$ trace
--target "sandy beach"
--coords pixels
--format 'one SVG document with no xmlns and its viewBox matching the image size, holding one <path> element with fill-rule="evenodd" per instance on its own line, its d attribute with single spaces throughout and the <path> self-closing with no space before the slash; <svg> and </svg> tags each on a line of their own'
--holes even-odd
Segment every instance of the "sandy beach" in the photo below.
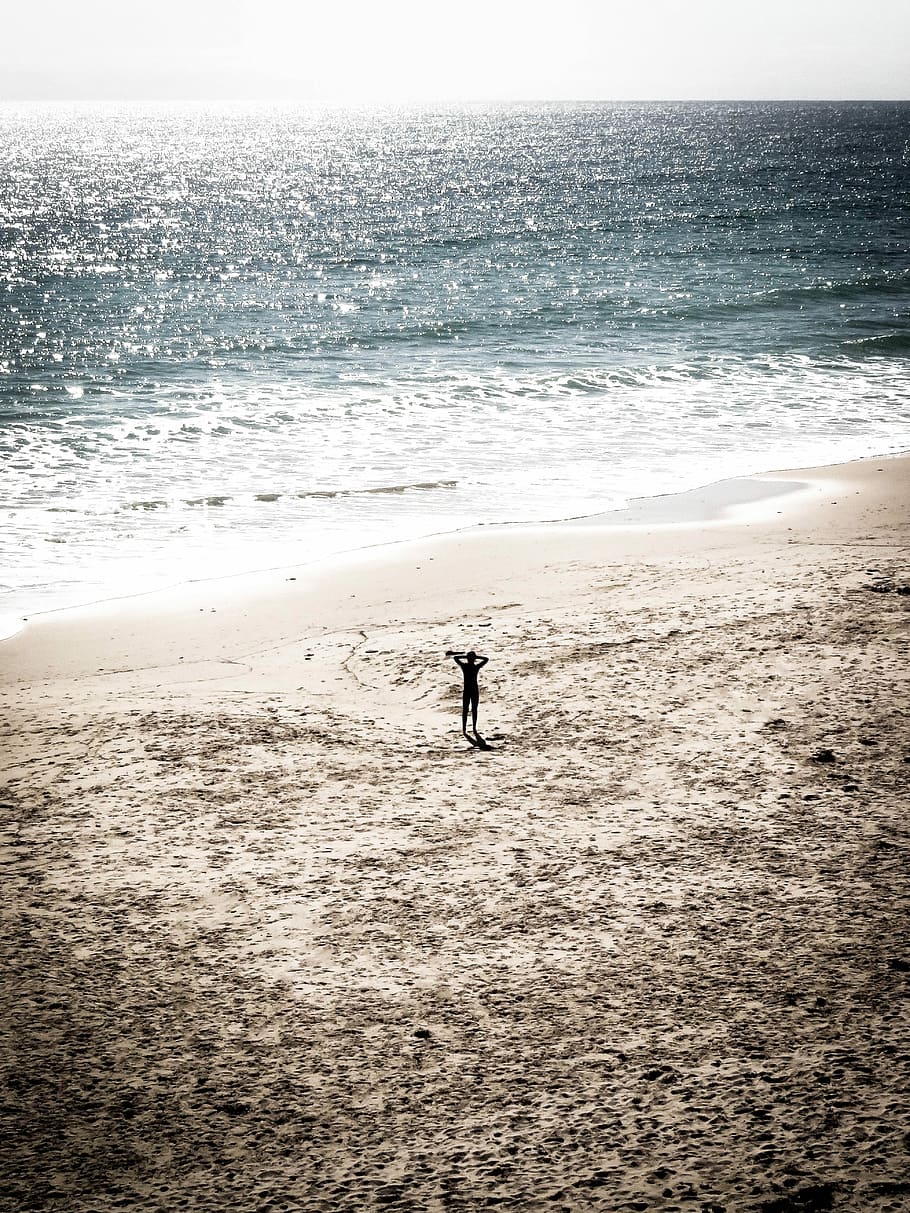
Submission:
<svg viewBox="0 0 910 1213">
<path fill-rule="evenodd" d="M 749 486 L 639 504 L 628 526 L 611 517 L 558 526 L 491 528 L 36 618 L 0 647 L 2 735 L 3 1078 L 0 1207 L 4 1210 L 427 1210 L 888 1211 L 910 1210 L 910 593 L 910 456 L 756 478 Z M 491 659 L 481 674 L 480 749 L 460 735 L 461 677 L 444 650 L 473 648 Z"/>
</svg>

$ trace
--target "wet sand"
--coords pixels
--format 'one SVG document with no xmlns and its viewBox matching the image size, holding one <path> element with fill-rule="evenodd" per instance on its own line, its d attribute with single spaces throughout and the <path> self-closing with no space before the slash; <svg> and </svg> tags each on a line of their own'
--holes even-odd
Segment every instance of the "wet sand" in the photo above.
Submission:
<svg viewBox="0 0 910 1213">
<path fill-rule="evenodd" d="M 424 1210 L 903 1211 L 910 1208 L 910 593 L 910 458 L 780 474 L 802 489 L 730 510 L 737 493 L 712 497 L 706 521 L 671 527 L 652 515 L 624 528 L 596 525 L 495 529 L 41 618 L 0 647 L 4 1016 L 0 1208 L 72 1210 Z M 481 675 L 483 751 L 460 736 L 460 675 L 443 651 L 473 647 L 492 659 Z"/>
</svg>

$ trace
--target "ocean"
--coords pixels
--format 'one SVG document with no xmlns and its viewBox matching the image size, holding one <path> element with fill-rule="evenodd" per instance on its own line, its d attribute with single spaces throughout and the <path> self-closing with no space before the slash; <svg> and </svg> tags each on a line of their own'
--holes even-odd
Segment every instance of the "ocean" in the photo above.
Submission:
<svg viewBox="0 0 910 1213">
<path fill-rule="evenodd" d="M 0 611 L 5 619 L 197 578 L 308 561 L 333 552 L 475 525 L 578 517 L 621 506 L 630 498 L 695 487 L 724 477 L 910 449 L 910 103 L 504 105 L 375 110 L 255 105 L 6 105 L 0 106 Z"/>
</svg>

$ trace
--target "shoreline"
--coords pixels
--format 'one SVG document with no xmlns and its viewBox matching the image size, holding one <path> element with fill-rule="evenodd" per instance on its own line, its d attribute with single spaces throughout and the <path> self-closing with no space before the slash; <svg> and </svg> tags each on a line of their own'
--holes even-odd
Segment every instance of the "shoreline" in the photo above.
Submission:
<svg viewBox="0 0 910 1213">
<path fill-rule="evenodd" d="M 71 612 L 84 612 L 135 599 L 178 595 L 188 587 L 209 584 L 228 584 L 288 571 L 319 568 L 324 565 L 353 564 L 377 551 L 392 553 L 409 545 L 431 544 L 450 536 L 509 532 L 526 529 L 586 526 L 595 527 L 690 526 L 721 521 L 742 521 L 749 510 L 758 510 L 775 498 L 807 491 L 810 481 L 789 479 L 792 471 L 775 469 L 746 476 L 735 476 L 690 489 L 631 499 L 625 507 L 576 517 L 502 523 L 478 523 L 448 531 L 436 531 L 424 536 L 380 542 L 363 547 L 348 548 L 306 561 L 250 569 L 194 580 L 171 583 L 133 592 L 127 592 L 30 612 L 19 616 L 0 615 L 0 646 L 27 629 L 32 622 L 65 616 Z M 904 452 L 875 456 L 865 456 L 836 467 L 864 463 L 874 459 L 900 459 Z M 805 474 L 811 474 L 818 469 L 808 469 Z"/>
<path fill-rule="evenodd" d="M 358 549 L 305 563 L 192 582 L 33 616 L 22 629 L 0 642 L 0 709 L 10 689 L 51 682 L 104 696 L 113 674 L 132 693 L 147 695 L 153 686 L 181 697 L 190 693 L 195 675 L 227 694 L 244 684 L 244 694 L 257 693 L 260 654 L 293 650 L 331 635 L 362 636 L 396 618 L 442 616 L 460 601 L 467 623 L 440 647 L 481 650 L 485 629 L 505 606 L 564 599 L 557 569 L 574 579 L 583 567 L 591 577 L 600 565 L 635 569 L 674 562 L 687 553 L 690 560 L 740 559 L 769 545 L 813 542 L 811 532 L 856 525 L 853 502 L 863 511 L 893 508 L 910 476 L 910 454 L 809 469 L 796 469 L 725 481 L 696 490 L 633 502 L 621 525 L 609 514 L 562 522 L 473 527 L 427 538 Z M 282 695 L 297 685 L 294 663 L 278 671 L 267 660 L 262 668 Z M 245 683 L 236 668 L 251 670 Z M 670 522 L 681 511 L 684 521 Z"/>
</svg>

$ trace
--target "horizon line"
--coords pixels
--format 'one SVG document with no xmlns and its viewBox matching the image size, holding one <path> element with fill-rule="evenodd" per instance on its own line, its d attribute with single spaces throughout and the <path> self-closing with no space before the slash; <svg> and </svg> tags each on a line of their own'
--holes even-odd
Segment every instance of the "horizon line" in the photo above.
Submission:
<svg viewBox="0 0 910 1213">
<path fill-rule="evenodd" d="M 587 97 L 531 96 L 510 98 L 477 96 L 473 97 L 350 98 L 266 96 L 164 96 L 142 95 L 138 96 L 16 96 L 0 97 L 0 104 L 118 104 L 125 103 L 200 104 L 307 105 L 340 107 L 344 108 L 491 105 L 606 105 L 771 104 L 788 105 L 811 104 L 907 104 L 910 97 L 865 96 L 771 97 Z"/>
</svg>

